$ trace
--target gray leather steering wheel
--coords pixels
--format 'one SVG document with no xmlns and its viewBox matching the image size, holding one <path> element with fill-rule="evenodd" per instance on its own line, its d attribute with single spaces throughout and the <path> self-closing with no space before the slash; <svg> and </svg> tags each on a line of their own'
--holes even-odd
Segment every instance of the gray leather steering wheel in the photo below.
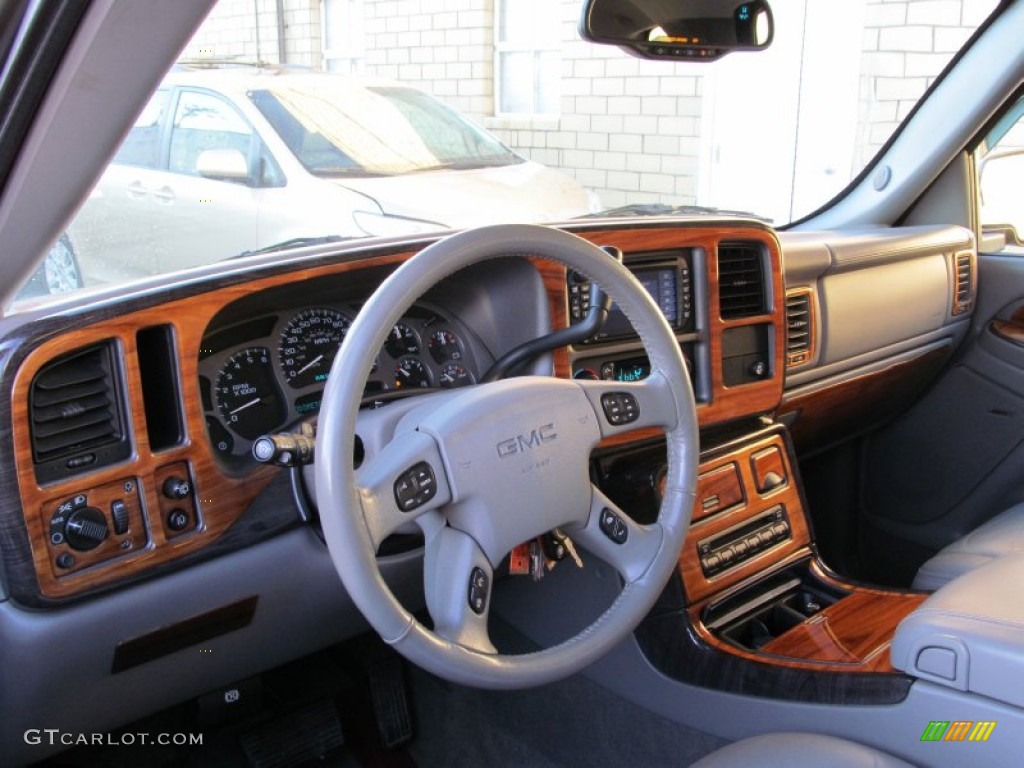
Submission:
<svg viewBox="0 0 1024 768">
<path fill-rule="evenodd" d="M 699 447 L 694 398 L 677 339 L 650 296 L 625 268 L 589 242 L 559 230 L 535 225 L 501 225 L 466 231 L 436 242 L 405 263 L 380 285 L 353 323 L 332 367 L 319 416 L 315 468 L 316 495 L 330 555 L 351 598 L 380 636 L 411 661 L 450 681 L 487 688 L 517 688 L 547 683 L 581 670 L 619 643 L 650 610 L 676 565 L 693 507 Z M 534 255 L 558 261 L 595 279 L 618 303 L 637 331 L 651 361 L 651 376 L 636 383 L 570 380 L 530 375 L 421 397 L 398 418 L 387 416 L 388 408 L 359 412 L 366 378 L 390 329 L 413 302 L 441 279 L 470 264 L 511 255 Z M 577 543 L 616 568 L 624 583 L 620 596 L 593 624 L 559 645 L 524 655 L 497 654 L 487 630 L 494 567 L 516 546 L 559 526 Z M 665 491 L 656 523 L 637 525 L 590 482 L 587 460 L 600 439 L 641 427 L 663 427 L 666 433 L 668 462 Z M 425 535 L 424 591 L 434 630 L 425 627 L 393 597 L 378 569 L 375 552 L 385 537 L 414 519 Z M 354 435 L 374 432 L 359 470 L 354 469 Z M 637 418 L 625 424 L 612 414 L 634 410 Z"/>
</svg>

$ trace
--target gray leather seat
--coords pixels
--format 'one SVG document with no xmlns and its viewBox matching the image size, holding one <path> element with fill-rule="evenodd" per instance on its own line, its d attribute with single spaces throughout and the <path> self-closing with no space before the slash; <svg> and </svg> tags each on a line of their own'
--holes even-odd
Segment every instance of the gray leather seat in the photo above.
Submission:
<svg viewBox="0 0 1024 768">
<path fill-rule="evenodd" d="M 817 734 L 789 732 L 759 735 L 738 741 L 724 747 L 694 763 L 692 768 L 824 768 L 914 768 L 911 764 L 875 749 L 840 738 Z"/>
<path fill-rule="evenodd" d="M 932 591 L 937 589 L 958 576 L 1009 553 L 1020 551 L 1024 553 L 1024 503 L 1020 503 L 997 515 L 973 531 L 944 548 L 921 566 L 913 582 L 913 588 Z"/>
</svg>

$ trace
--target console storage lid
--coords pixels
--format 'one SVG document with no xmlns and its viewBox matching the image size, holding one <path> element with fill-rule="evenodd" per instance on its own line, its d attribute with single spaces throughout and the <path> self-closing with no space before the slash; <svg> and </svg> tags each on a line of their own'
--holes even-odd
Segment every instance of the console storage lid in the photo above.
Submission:
<svg viewBox="0 0 1024 768">
<path fill-rule="evenodd" d="M 900 623 L 891 647 L 891 659 L 894 667 L 916 677 L 996 699 L 1020 707 L 1024 707 L 1024 601 L 1019 600 L 1024 587 L 1024 554 L 1013 554 L 998 559 L 965 574 L 944 585 Z"/>
</svg>

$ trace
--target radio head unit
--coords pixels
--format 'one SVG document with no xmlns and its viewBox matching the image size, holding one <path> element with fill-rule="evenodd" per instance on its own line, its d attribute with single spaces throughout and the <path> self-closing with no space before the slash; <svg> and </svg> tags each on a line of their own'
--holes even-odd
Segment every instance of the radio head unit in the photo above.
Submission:
<svg viewBox="0 0 1024 768">
<path fill-rule="evenodd" d="M 680 249 L 635 255 L 628 267 L 632 273 L 652 297 L 671 327 L 678 333 L 694 331 L 693 264 L 691 249 Z M 571 270 L 567 276 L 570 307 L 570 319 L 573 324 L 580 322 L 586 317 L 590 307 L 590 281 L 586 276 Z M 590 344 L 613 340 L 636 335 L 632 325 L 617 304 L 613 304 L 607 320 L 601 332 L 582 343 Z"/>
</svg>

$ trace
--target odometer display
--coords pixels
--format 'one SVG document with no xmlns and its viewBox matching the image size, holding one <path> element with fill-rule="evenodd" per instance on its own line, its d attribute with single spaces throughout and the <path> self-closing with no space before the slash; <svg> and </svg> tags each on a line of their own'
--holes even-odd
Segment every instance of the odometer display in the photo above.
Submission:
<svg viewBox="0 0 1024 768">
<path fill-rule="evenodd" d="M 247 440 L 251 440 L 280 426 L 286 418 L 286 408 L 274 376 L 270 350 L 264 347 L 252 347 L 241 350 L 230 357 L 218 374 L 215 389 L 218 410 L 231 430 Z"/>
<path fill-rule="evenodd" d="M 326 381 L 337 352 L 351 324 L 349 319 L 336 310 L 315 307 L 297 314 L 287 325 L 281 335 L 279 346 L 279 358 L 286 380 L 291 387 L 297 389 Z"/>
</svg>

